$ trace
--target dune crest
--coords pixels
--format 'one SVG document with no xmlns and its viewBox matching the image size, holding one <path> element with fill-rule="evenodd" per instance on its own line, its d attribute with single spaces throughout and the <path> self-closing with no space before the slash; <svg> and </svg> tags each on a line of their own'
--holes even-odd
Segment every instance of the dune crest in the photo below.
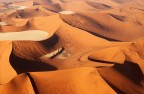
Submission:
<svg viewBox="0 0 144 94">
<path fill-rule="evenodd" d="M 21 75 L 20 75 L 11 80 L 10 82 L 3 85 L 0 85 L 0 93 L 7 94 L 11 93 L 12 94 L 35 94 L 34 90 L 31 83 L 30 79 L 27 75 L 23 74 Z"/>
<path fill-rule="evenodd" d="M 0 66 L 0 75 L 1 73 L 0 78 L 0 84 L 2 84 L 7 83 L 17 75 L 16 71 L 14 70 L 10 64 L 9 58 L 10 56 L 10 54 L 12 50 L 12 42 L 10 41 L 0 41 L 0 46 L 1 44 L 0 49 L 0 54 L 1 52 L 0 57 L 0 61 L 1 59 Z"/>
<path fill-rule="evenodd" d="M 59 70 L 61 71 L 51 72 L 47 72 L 39 73 L 41 72 L 34 73 L 30 73 L 31 77 L 35 80 L 34 81 L 38 87 L 37 87 L 40 94 L 47 94 L 45 93 L 58 94 L 58 93 L 61 94 L 65 93 L 68 94 L 79 94 L 81 93 L 86 94 L 90 93 L 91 94 L 99 93 L 103 94 L 107 94 L 111 93 L 112 94 L 116 94 L 112 89 L 108 87 L 106 83 L 104 82 L 103 81 L 100 76 L 99 76 L 97 71 L 93 68 L 75 68 L 75 69 Z M 49 78 L 43 85 L 41 81 L 45 81 L 46 77 L 45 79 L 44 75 L 48 75 L 46 76 Z M 55 88 L 55 90 L 54 90 L 50 88 Z M 47 88 L 42 88 L 43 86 Z M 58 76 L 62 75 L 61 76 L 61 77 Z M 40 79 L 42 80 L 40 81 L 39 78 Z M 96 86 L 99 85 L 99 87 Z M 105 90 L 102 89 L 106 88 L 105 89 Z M 63 83 L 64 82 L 66 83 Z M 87 87 L 88 86 L 90 87 Z"/>
</svg>

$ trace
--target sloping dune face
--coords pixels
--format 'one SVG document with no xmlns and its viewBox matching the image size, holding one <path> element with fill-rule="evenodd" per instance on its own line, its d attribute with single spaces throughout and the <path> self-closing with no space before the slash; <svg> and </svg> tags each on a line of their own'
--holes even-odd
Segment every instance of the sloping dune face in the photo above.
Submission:
<svg viewBox="0 0 144 94">
<path fill-rule="evenodd" d="M 11 80 L 12 79 L 14 79 L 12 78 L 16 76 L 16 72 L 11 66 L 9 60 L 10 55 L 12 48 L 12 42 L 11 41 L 7 41 L 3 42 L 1 40 L 0 44 L 1 46 L 0 47 L 1 51 L 0 49 L 1 54 L 0 57 L 1 62 L 0 67 L 1 65 L 0 70 L 0 75 L 1 73 L 0 78 L 0 84 L 6 83 L 7 82 Z M 8 73 L 11 72 L 10 74 Z"/>
<path fill-rule="evenodd" d="M 0 85 L 0 92 L 6 94 L 10 94 L 8 93 L 15 94 L 35 94 L 34 90 L 32 86 L 32 84 L 29 77 L 27 75 L 23 74 L 21 75 L 20 75 L 13 79 L 8 83 L 4 85 Z"/>
<path fill-rule="evenodd" d="M 144 18 L 144 0 L 0 0 L 0 94 L 144 94 Z"/>
<path fill-rule="evenodd" d="M 79 94 L 81 93 L 86 94 L 90 93 L 91 94 L 97 93 L 106 94 L 110 93 L 111 94 L 116 94 L 116 92 L 115 92 L 110 88 L 108 86 L 101 78 L 98 74 L 97 70 L 93 68 L 75 68 L 73 69 L 69 69 L 63 70 L 52 72 L 46 73 L 48 72 L 42 72 L 30 73 L 30 75 L 34 80 L 35 84 L 36 83 L 39 94 L 49 94 L 47 93 L 54 94 L 65 94 L 63 93 L 70 94 Z M 48 78 L 50 79 L 46 81 L 44 80 Z M 44 81 L 43 85 L 42 82 L 40 80 Z M 45 74 L 46 76 L 46 77 L 44 76 Z M 99 87 L 96 86 L 99 85 Z M 56 89 L 51 89 L 54 88 Z M 64 82 L 66 83 L 63 83 Z M 80 83 L 82 84 L 79 84 Z M 43 88 L 44 87 L 46 88 Z M 104 89 L 106 90 L 103 90 Z"/>
</svg>

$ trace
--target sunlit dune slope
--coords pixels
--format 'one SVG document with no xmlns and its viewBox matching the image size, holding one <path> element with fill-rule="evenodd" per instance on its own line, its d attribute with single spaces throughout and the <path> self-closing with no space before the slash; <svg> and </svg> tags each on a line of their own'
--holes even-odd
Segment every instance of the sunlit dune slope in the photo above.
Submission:
<svg viewBox="0 0 144 94">
<path fill-rule="evenodd" d="M 56 93 L 62 94 L 66 93 L 67 94 L 81 94 L 79 93 L 88 94 L 93 94 L 97 93 L 106 94 L 112 93 L 110 94 L 116 94 L 112 89 L 108 87 L 108 86 L 101 78 L 98 74 L 97 70 L 93 68 L 78 68 L 74 69 L 71 69 L 63 70 L 52 72 L 42 72 L 30 73 L 30 76 L 33 78 L 39 92 L 39 94 L 45 94 L 49 93 L 54 94 L 58 94 Z M 49 80 L 46 79 L 49 78 Z M 46 76 L 48 77 L 45 77 Z M 100 87 L 97 87 L 98 86 Z M 44 87 L 46 88 L 43 88 Z M 106 90 L 103 90 L 104 89 Z"/>
<path fill-rule="evenodd" d="M 1 44 L 0 49 L 0 54 L 1 52 L 0 57 L 1 62 L 0 65 L 0 75 L 1 73 L 0 78 L 0 84 L 6 83 L 12 79 L 14 79 L 12 78 L 16 76 L 16 72 L 11 66 L 9 60 L 10 54 L 12 50 L 12 42 L 10 41 L 0 41 L 0 46 Z"/>
<path fill-rule="evenodd" d="M 23 74 L 24 75 L 20 75 L 11 80 L 9 83 L 2 85 L 0 85 L 0 93 L 7 94 L 11 93 L 12 94 L 35 94 L 35 92 L 32 86 L 32 84 L 29 77 L 27 75 Z"/>
</svg>

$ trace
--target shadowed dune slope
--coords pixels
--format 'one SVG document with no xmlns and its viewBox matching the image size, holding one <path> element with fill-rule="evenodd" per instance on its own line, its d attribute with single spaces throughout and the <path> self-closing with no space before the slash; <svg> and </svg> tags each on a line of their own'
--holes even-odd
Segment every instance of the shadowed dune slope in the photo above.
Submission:
<svg viewBox="0 0 144 94">
<path fill-rule="evenodd" d="M 84 14 L 67 15 L 61 15 L 61 18 L 67 23 L 78 28 L 85 30 L 93 34 L 94 35 L 107 39 L 110 39 L 122 41 L 131 41 L 137 39 L 141 37 L 143 37 L 144 32 L 142 30 L 144 29 L 142 24 L 140 27 L 140 25 L 136 27 L 136 24 L 131 22 L 126 22 L 122 21 L 122 17 L 121 19 L 120 17 L 108 14 L 106 14 L 100 13 L 102 14 L 96 13 L 88 13 L 90 14 L 82 13 Z M 125 28 L 125 30 L 122 29 Z M 130 36 L 132 37 L 127 37 Z M 107 22 L 109 23 L 106 23 Z"/>
<path fill-rule="evenodd" d="M 134 73 L 133 76 L 137 76 L 135 77 L 138 81 L 139 80 L 138 77 L 143 76 L 139 75 L 138 67 L 136 70 L 136 65 L 130 64 L 126 64 L 124 65 L 117 65 L 116 68 L 118 67 L 120 69 L 124 67 L 126 68 L 122 70 L 124 72 L 120 73 L 122 72 L 114 68 L 104 68 L 98 69 L 99 72 L 102 77 L 108 82 L 110 86 L 112 86 L 115 91 L 120 93 L 121 94 L 125 94 L 129 93 L 134 94 L 140 93 L 138 94 L 144 94 L 144 87 L 140 85 L 138 85 L 129 79 L 126 74 L 129 74 L 130 74 L 130 70 L 132 73 L 132 69 Z M 126 73 L 126 71 L 129 71 L 129 73 L 128 72 Z M 130 69 L 131 66 L 131 70 Z M 108 75 L 105 75 L 106 74 Z M 113 77 L 114 76 L 116 77 Z"/>
</svg>

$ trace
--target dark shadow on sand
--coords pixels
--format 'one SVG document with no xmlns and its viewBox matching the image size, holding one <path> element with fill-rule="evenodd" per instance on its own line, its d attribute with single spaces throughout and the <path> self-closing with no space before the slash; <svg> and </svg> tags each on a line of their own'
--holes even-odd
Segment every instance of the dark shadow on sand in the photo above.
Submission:
<svg viewBox="0 0 144 94">
<path fill-rule="evenodd" d="M 11 52 L 10 61 L 10 62 L 12 66 L 18 74 L 30 72 L 34 72 L 47 71 L 52 71 L 57 70 L 57 68 L 49 64 L 41 62 L 34 61 L 23 59 L 17 56 L 12 53 Z"/>
<path fill-rule="evenodd" d="M 143 74 L 141 69 L 138 64 L 127 61 L 126 60 L 124 64 L 115 64 L 114 68 L 120 72 L 125 76 L 130 79 L 135 83 L 138 85 L 141 85 L 141 82 L 144 78 L 144 74 Z"/>
</svg>

